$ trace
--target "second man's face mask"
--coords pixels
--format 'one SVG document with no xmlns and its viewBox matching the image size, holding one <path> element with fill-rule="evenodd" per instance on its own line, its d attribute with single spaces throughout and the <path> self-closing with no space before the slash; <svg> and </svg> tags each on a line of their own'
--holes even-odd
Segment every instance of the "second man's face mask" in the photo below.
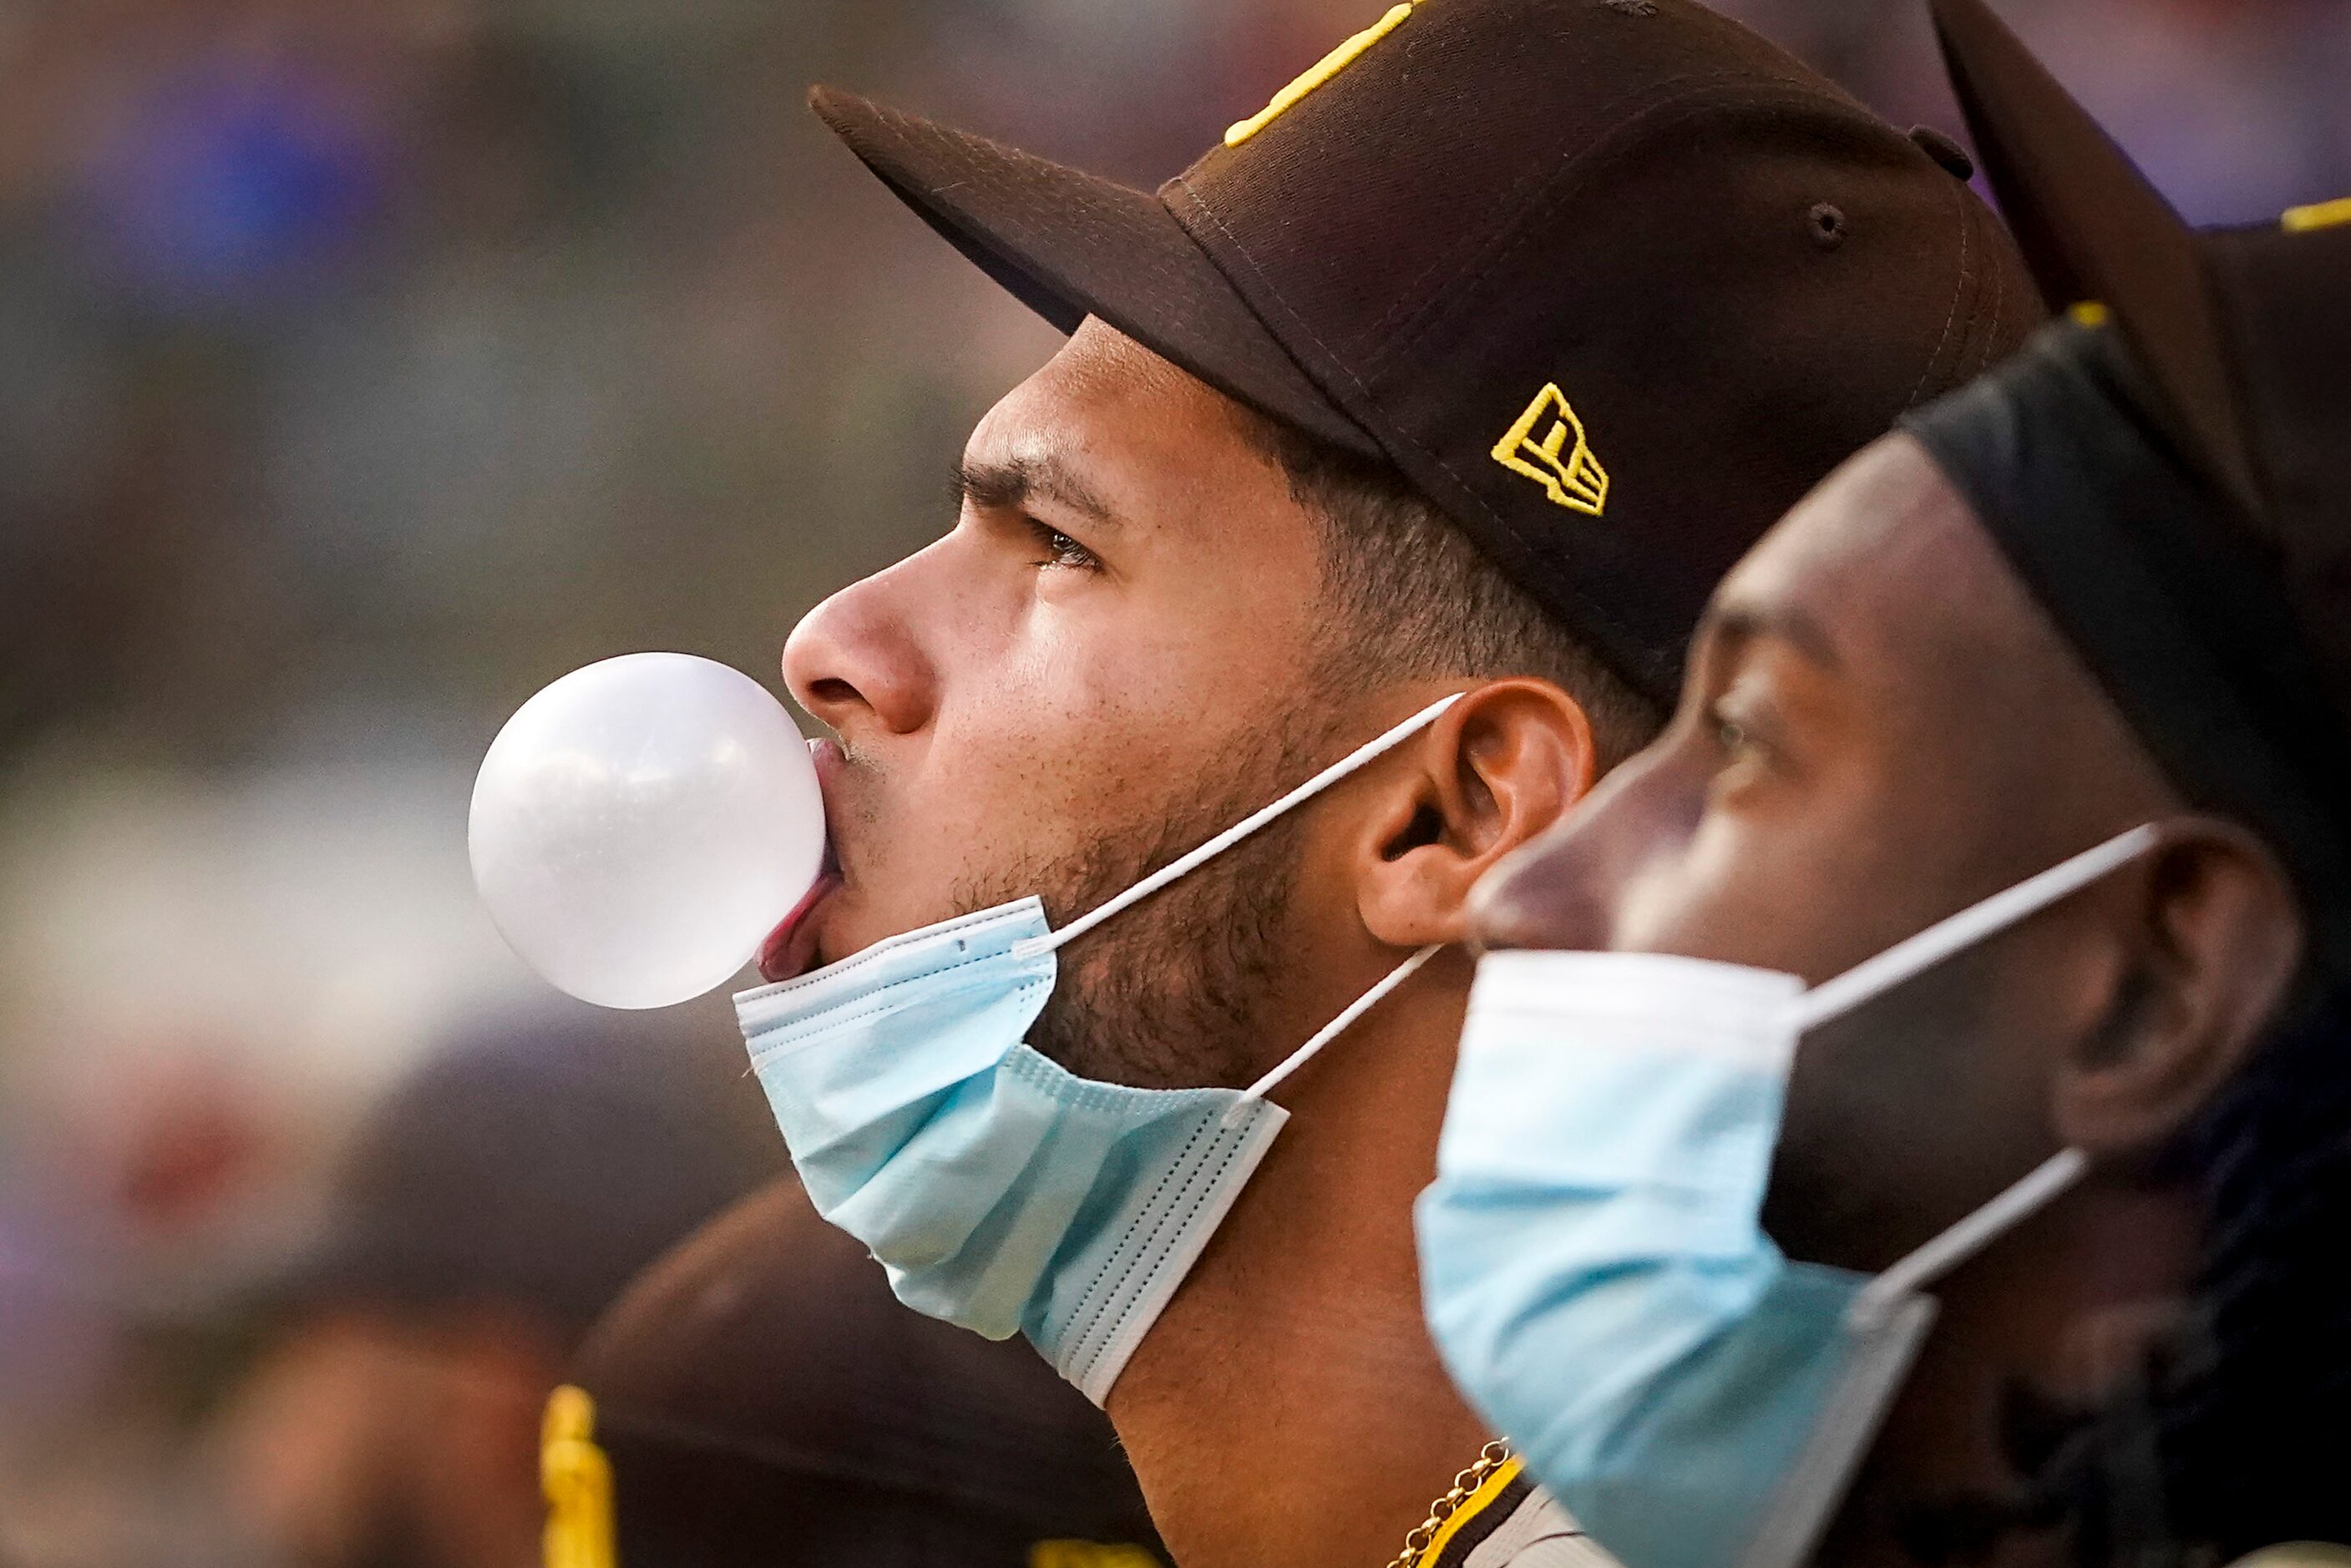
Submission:
<svg viewBox="0 0 2351 1568">
<path fill-rule="evenodd" d="M 1265 1096 L 1272 1087 L 1416 971 L 1436 950 L 1415 953 L 1251 1087 L 1147 1090 L 1081 1079 L 1023 1043 L 1057 981 L 1056 949 L 1173 881 L 1425 729 L 1456 699 L 1448 697 L 1388 732 L 1258 813 L 1056 932 L 1035 897 L 911 931 L 811 974 L 740 994 L 736 1004 L 753 1063 L 807 1191 L 820 1214 L 867 1244 L 908 1306 L 998 1339 L 1022 1331 L 1067 1379 L 1100 1405 L 1289 1117 Z"/>
<path fill-rule="evenodd" d="M 1648 952 L 1498 951 L 1482 959 L 1470 999 L 1433 1184 L 1416 1210 L 1426 1312 L 1444 1359 L 1470 1402 L 1520 1446 L 1530 1469 L 1626 1568 L 1796 1568 L 1810 1558 L 1932 1324 L 1936 1303 L 1923 1287 L 2061 1193 L 2084 1169 L 2084 1157 L 2069 1149 L 1879 1276 L 1788 1260 L 1764 1233 L 1760 1218 L 1796 1047 L 1802 1034 L 2110 873 L 2158 842 L 2152 826 L 2131 831 L 1941 922 L 1811 992 L 1795 975 Z"/>
</svg>

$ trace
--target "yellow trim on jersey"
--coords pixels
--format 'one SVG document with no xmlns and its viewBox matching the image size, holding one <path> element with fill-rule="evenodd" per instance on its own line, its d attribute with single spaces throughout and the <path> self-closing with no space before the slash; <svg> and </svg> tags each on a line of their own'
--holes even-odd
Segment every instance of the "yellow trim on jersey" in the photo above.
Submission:
<svg viewBox="0 0 2351 1568">
<path fill-rule="evenodd" d="M 1106 1544 L 1071 1539 L 1040 1541 L 1031 1545 L 1028 1558 L 1028 1568 L 1161 1568 L 1158 1558 L 1143 1546 L 1125 1543 Z"/>
<path fill-rule="evenodd" d="M 1483 1482 L 1461 1503 L 1430 1539 L 1419 1559 L 1421 1563 L 1433 1565 L 1438 1563 L 1446 1547 L 1467 1524 L 1479 1515 L 1523 1469 L 1523 1459 L 1514 1456 L 1489 1473 Z"/>
</svg>

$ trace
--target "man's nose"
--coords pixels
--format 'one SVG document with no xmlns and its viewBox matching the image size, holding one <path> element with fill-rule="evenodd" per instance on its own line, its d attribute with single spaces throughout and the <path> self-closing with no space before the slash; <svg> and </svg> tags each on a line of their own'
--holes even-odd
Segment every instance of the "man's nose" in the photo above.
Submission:
<svg viewBox="0 0 2351 1568">
<path fill-rule="evenodd" d="M 853 743 L 861 731 L 906 734 L 921 730 L 935 715 L 937 686 L 935 669 L 912 635 L 893 582 L 895 568 L 846 587 L 816 607 L 792 631 L 782 652 L 781 670 L 790 693 L 814 716 Z"/>
<path fill-rule="evenodd" d="M 1633 885 L 1680 854 L 1698 827 L 1706 799 L 1702 775 L 1694 774 L 1674 749 L 1659 744 L 1615 768 L 1562 819 L 1500 861 L 1472 888 L 1467 913 L 1467 939 L 1482 949 L 1609 950 L 1616 945 Z"/>
<path fill-rule="evenodd" d="M 1490 869 L 1472 888 L 1467 913 L 1467 937 L 1471 943 L 1483 950 L 1583 948 L 1591 945 L 1591 884 L 1571 821 L 1558 825 L 1520 847 Z"/>
<path fill-rule="evenodd" d="M 1668 825 L 1657 817 L 1657 806 L 1673 778 L 1654 750 L 1618 766 L 1562 819 L 1495 865 L 1472 889 L 1467 912 L 1467 939 L 1482 949 L 1603 950 L 1612 946 L 1612 909 L 1628 872 L 1654 836 L 1664 836 Z"/>
</svg>

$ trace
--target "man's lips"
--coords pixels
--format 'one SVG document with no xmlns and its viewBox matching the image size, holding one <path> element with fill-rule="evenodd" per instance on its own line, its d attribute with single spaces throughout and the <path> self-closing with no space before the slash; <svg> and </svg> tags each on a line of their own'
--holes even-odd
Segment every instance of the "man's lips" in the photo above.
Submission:
<svg viewBox="0 0 2351 1568">
<path fill-rule="evenodd" d="M 842 885 L 839 872 L 829 868 L 820 873 L 805 896 L 763 941 L 757 956 L 757 968 L 764 979 L 771 982 L 792 979 L 806 971 L 813 959 L 817 936 L 816 922 L 811 917 L 823 900 Z"/>
<path fill-rule="evenodd" d="M 760 974 L 770 982 L 791 979 L 808 970 L 814 957 L 818 929 L 813 915 L 823 900 L 842 885 L 836 837 L 828 810 L 826 846 L 820 873 L 802 898 L 763 940 L 755 961 Z M 836 742 L 830 740 L 811 741 L 810 751 L 817 771 L 820 793 L 829 805 L 832 797 L 831 782 L 846 763 Z"/>
</svg>

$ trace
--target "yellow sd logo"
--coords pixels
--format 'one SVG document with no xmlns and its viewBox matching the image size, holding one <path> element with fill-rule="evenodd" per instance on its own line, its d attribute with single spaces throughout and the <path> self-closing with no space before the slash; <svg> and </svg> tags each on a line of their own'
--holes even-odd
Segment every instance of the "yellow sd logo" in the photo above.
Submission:
<svg viewBox="0 0 2351 1568">
<path fill-rule="evenodd" d="M 1491 457 L 1503 467 L 1541 484 L 1553 504 L 1595 516 L 1604 515 L 1610 485 L 1609 476 L 1592 451 L 1582 421 L 1556 384 L 1546 385 L 1492 450 Z"/>
</svg>

